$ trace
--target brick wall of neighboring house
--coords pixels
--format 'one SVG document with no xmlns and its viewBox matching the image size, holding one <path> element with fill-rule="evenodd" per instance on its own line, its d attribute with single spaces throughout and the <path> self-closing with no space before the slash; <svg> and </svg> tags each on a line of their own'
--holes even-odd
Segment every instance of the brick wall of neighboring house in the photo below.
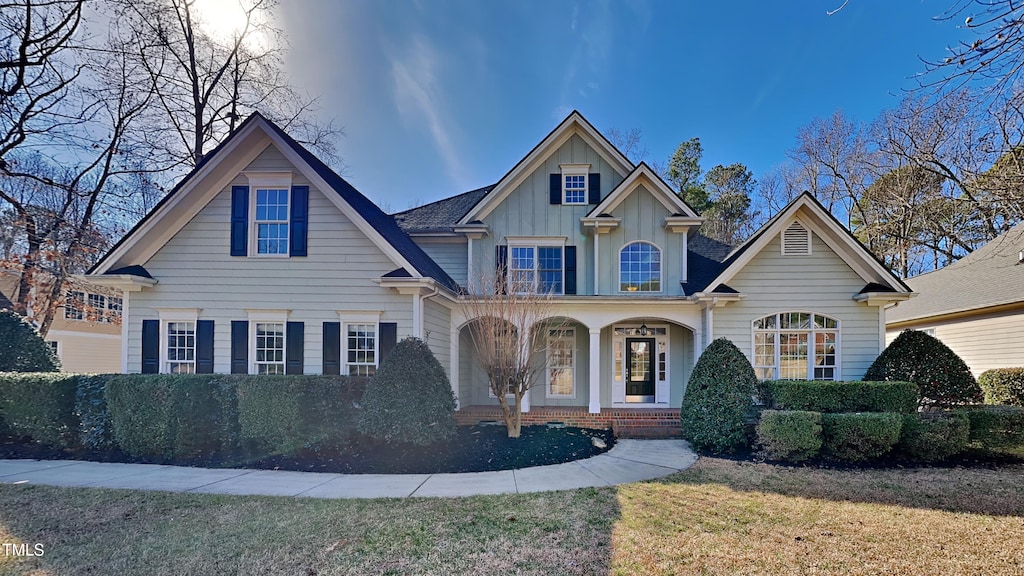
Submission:
<svg viewBox="0 0 1024 576">
<path fill-rule="evenodd" d="M 589 413 L 587 407 L 532 407 L 531 411 L 522 415 L 523 425 L 535 425 L 559 422 L 571 426 L 583 428 L 604 429 L 612 428 L 618 438 L 641 437 L 677 437 L 681 436 L 680 419 L 680 410 L 665 408 L 629 409 L 625 408 L 605 409 L 596 414 Z M 503 421 L 500 406 L 469 406 L 455 412 L 458 425 L 474 425 L 484 421 Z"/>
</svg>

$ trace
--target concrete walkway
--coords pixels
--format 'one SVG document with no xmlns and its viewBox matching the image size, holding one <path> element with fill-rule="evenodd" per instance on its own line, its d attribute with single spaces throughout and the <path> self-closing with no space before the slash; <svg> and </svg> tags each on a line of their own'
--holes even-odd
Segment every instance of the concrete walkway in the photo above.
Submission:
<svg viewBox="0 0 1024 576">
<path fill-rule="evenodd" d="M 293 496 L 329 498 L 428 497 L 452 497 L 491 494 L 536 492 L 615 485 L 663 477 L 690 467 L 698 457 L 683 440 L 627 440 L 618 440 L 612 450 L 594 457 L 568 463 L 504 471 L 448 474 L 343 474 L 241 469 L 211 469 L 142 464 L 103 463 L 76 461 L 0 460 L 0 484 L 32 484 L 73 487 L 93 487 L 217 494 Z"/>
</svg>

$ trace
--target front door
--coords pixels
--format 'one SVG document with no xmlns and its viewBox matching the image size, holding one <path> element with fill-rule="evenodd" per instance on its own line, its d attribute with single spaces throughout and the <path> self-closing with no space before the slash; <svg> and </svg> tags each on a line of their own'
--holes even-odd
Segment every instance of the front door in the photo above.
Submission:
<svg viewBox="0 0 1024 576">
<path fill-rule="evenodd" d="M 655 338 L 626 338 L 626 346 L 628 353 L 628 362 L 626 368 L 626 402 L 651 403 L 655 402 L 654 354 Z"/>
</svg>

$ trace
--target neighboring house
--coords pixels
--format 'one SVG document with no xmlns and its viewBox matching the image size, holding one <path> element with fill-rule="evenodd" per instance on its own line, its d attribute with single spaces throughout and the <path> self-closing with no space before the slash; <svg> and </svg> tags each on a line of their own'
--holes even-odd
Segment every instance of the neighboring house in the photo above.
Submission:
<svg viewBox="0 0 1024 576">
<path fill-rule="evenodd" d="M 714 337 L 728 337 L 750 358 L 761 378 L 859 379 L 884 346 L 885 307 L 911 293 L 807 193 L 797 198 L 748 241 L 734 249 L 697 234 L 702 219 L 646 164 L 634 165 L 575 111 L 495 184 L 391 216 L 386 214 L 271 122 L 255 114 L 213 152 L 89 272 L 89 280 L 125 290 L 123 370 L 129 372 L 372 373 L 399 337 L 423 337 L 449 374 L 462 416 L 492 414 L 496 403 L 470 345 L 472 322 L 463 307 L 464 291 L 501 269 L 511 278 L 554 293 L 557 307 L 570 326 L 551 334 L 547 370 L 523 403 L 531 418 L 609 423 L 630 414 L 677 414 L 696 359 Z"/>
<path fill-rule="evenodd" d="M 115 373 L 121 371 L 121 291 L 72 278 L 64 303 L 57 310 L 45 339 L 54 349 L 61 362 L 61 371 L 76 373 Z M 20 271 L 4 269 L 0 271 L 0 308 L 14 308 L 12 301 L 17 300 Z"/>
<path fill-rule="evenodd" d="M 909 279 L 906 283 L 920 295 L 887 311 L 887 338 L 890 342 L 903 330 L 912 329 L 924 331 L 940 339 L 963 359 L 976 377 L 987 369 L 1024 366 L 1024 271 L 1024 222 L 956 262 L 944 268 Z"/>
</svg>

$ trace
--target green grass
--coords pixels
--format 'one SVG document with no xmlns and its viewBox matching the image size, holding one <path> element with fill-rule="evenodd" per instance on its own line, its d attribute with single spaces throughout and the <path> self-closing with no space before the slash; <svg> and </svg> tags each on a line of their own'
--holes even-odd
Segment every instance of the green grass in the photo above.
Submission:
<svg viewBox="0 0 1024 576">
<path fill-rule="evenodd" d="M 1024 467 L 842 471 L 782 467 L 704 458 L 692 469 L 660 481 L 553 493 L 444 499 L 336 500 L 200 495 L 14 485 L 0 485 L 0 542 L 45 544 L 44 557 L 18 560 L 0 555 L 1 574 L 471 574 L 476 575 L 557 574 L 1024 574 Z"/>
</svg>

